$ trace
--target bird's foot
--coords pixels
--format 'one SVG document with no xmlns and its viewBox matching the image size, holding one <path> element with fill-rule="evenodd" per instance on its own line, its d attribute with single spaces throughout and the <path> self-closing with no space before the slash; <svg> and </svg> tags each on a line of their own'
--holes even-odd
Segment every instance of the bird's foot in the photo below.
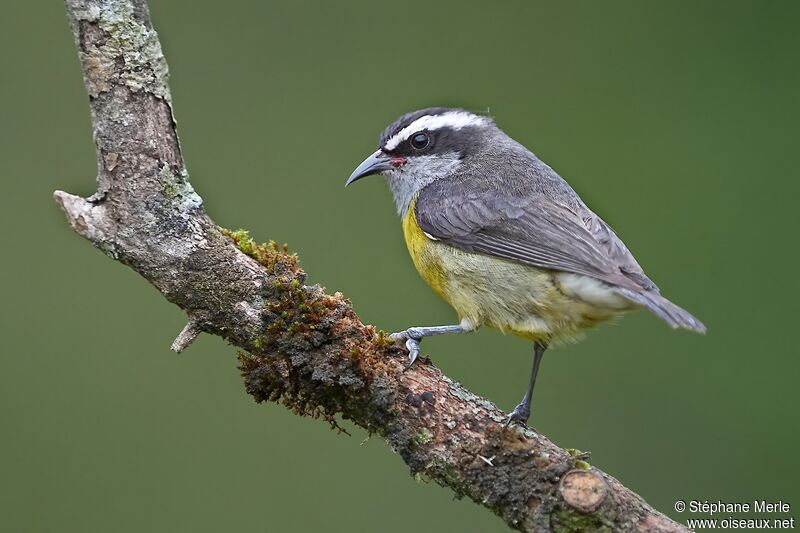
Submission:
<svg viewBox="0 0 800 533">
<path fill-rule="evenodd" d="M 405 345 L 409 353 L 406 369 L 410 368 L 416 360 L 420 353 L 420 344 L 424 335 L 419 328 L 413 327 L 390 335 L 389 338 L 395 340 L 405 340 Z"/>
<path fill-rule="evenodd" d="M 504 427 L 509 427 L 513 423 L 526 424 L 530 416 L 530 406 L 523 402 L 515 407 L 512 412 L 508 414 L 508 417 Z"/>
</svg>

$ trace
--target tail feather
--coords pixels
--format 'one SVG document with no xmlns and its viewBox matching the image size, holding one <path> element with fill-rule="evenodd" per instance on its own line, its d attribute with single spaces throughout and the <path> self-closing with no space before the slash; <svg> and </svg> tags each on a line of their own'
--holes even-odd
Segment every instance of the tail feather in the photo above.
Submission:
<svg viewBox="0 0 800 533">
<path fill-rule="evenodd" d="M 682 328 L 702 333 L 706 333 L 706 328 L 704 324 L 688 312 L 668 300 L 654 291 L 639 292 L 618 286 L 617 292 L 629 300 L 646 308 L 668 323 L 672 328 Z"/>
</svg>

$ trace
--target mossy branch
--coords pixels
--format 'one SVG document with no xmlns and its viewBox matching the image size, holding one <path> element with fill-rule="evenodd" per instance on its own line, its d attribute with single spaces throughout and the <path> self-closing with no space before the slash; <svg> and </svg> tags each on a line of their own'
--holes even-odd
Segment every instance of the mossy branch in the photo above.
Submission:
<svg viewBox="0 0 800 533">
<path fill-rule="evenodd" d="M 323 418 L 338 429 L 338 416 L 385 438 L 409 466 L 413 474 L 427 478 L 497 513 L 510 527 L 524 531 L 686 531 L 608 475 L 586 464 L 584 455 L 559 448 L 543 436 L 528 428 L 503 428 L 504 412 L 443 375 L 437 367 L 422 362 L 404 372 L 405 351 L 371 326 L 363 324 L 344 297 L 307 284 L 296 256 L 274 243 L 257 245 L 246 232 L 220 229 L 204 212 L 201 199 L 190 186 L 179 146 L 167 82 L 167 66 L 145 0 L 65 0 L 78 49 L 91 108 L 98 160 L 97 193 L 86 200 L 57 190 L 55 197 L 73 228 L 109 256 L 131 267 L 188 314 L 189 322 L 172 346 L 177 352 L 187 347 L 200 331 L 219 335 L 241 348 L 240 367 L 247 392 L 258 401 L 280 402 L 299 414 Z"/>
</svg>

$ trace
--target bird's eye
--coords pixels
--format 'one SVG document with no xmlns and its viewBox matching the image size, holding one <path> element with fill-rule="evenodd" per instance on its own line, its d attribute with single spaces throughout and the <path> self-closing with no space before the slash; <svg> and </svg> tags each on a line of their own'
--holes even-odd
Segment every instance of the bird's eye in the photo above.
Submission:
<svg viewBox="0 0 800 533">
<path fill-rule="evenodd" d="M 411 136 L 410 141 L 411 146 L 417 150 L 421 150 L 427 147 L 430 143 L 430 139 L 427 133 L 419 132 Z"/>
</svg>

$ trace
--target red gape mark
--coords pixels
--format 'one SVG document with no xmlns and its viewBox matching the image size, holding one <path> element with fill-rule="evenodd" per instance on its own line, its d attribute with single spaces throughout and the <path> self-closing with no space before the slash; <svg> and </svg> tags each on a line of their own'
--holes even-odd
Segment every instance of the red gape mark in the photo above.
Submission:
<svg viewBox="0 0 800 533">
<path fill-rule="evenodd" d="M 390 163 L 394 168 L 398 168 L 404 165 L 407 161 L 407 159 L 403 157 L 393 157 L 390 159 Z"/>
</svg>

